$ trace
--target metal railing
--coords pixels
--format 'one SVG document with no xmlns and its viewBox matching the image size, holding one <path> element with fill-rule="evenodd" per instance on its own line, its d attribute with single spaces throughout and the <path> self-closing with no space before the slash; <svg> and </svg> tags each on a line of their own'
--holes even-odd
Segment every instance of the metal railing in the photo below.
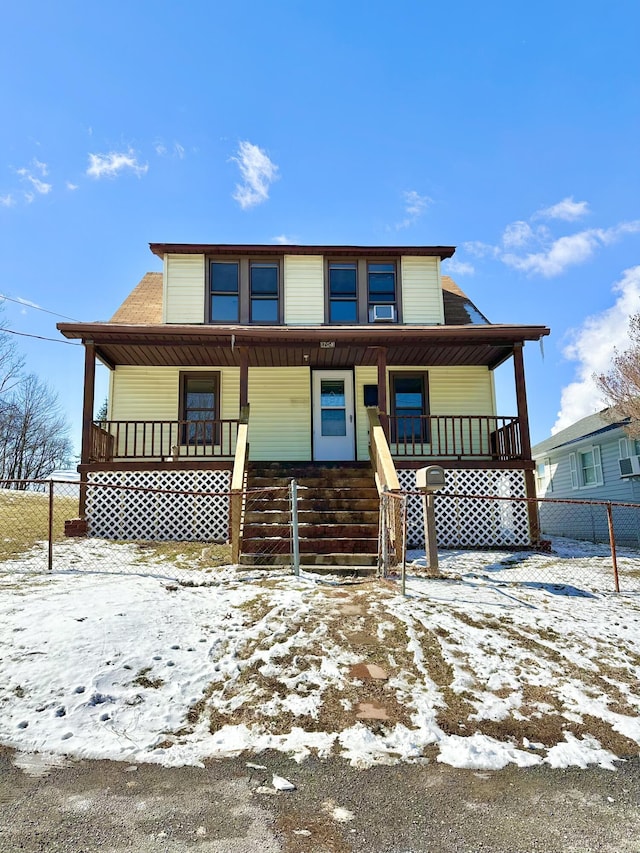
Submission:
<svg viewBox="0 0 640 853">
<path fill-rule="evenodd" d="M 391 454 L 396 457 L 428 457 L 444 459 L 487 458 L 503 461 L 522 459 L 520 423 L 517 417 L 474 415 L 419 415 L 388 415 Z"/>
<path fill-rule="evenodd" d="M 137 459 L 164 461 L 171 458 L 175 461 L 181 458 L 234 458 L 239 419 L 213 420 L 160 420 L 148 421 L 114 420 L 97 422 L 92 425 L 90 455 L 90 462 L 110 462 Z"/>
</svg>

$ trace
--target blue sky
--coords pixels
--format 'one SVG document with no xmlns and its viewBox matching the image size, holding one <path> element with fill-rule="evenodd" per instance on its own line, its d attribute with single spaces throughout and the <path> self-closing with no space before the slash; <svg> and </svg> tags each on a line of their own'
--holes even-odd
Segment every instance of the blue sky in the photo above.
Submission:
<svg viewBox="0 0 640 853">
<path fill-rule="evenodd" d="M 10 329 L 56 339 L 56 317 L 25 305 L 25 301 L 80 321 L 107 320 L 145 272 L 161 268 L 148 242 L 270 242 L 457 245 L 455 259 L 442 265 L 493 322 L 547 324 L 553 329 L 542 354 L 535 343 L 525 349 L 533 442 L 601 406 L 590 376 L 608 365 L 614 345 L 626 346 L 626 316 L 640 310 L 640 7 L 635 0 L 517 3 L 360 2 L 220 2 L 40 3 L 27 1 L 3 9 L 4 44 L 0 60 L 0 293 L 20 302 L 3 302 Z M 16 337 L 30 368 L 53 385 L 79 439 L 83 352 L 66 344 Z M 500 415 L 515 414 L 511 365 L 500 368 L 497 385 Z M 104 396 L 107 380 L 103 369 L 96 396 Z"/>
</svg>

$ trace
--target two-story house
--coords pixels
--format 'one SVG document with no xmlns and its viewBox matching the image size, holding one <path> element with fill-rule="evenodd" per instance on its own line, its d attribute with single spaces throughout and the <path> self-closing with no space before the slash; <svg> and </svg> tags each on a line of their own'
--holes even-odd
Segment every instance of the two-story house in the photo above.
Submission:
<svg viewBox="0 0 640 853">
<path fill-rule="evenodd" d="M 448 493 L 535 497 L 534 465 L 531 458 L 522 345 L 550 333 L 545 326 L 491 324 L 451 279 L 441 274 L 440 261 L 453 256 L 454 247 L 169 244 L 153 243 L 150 250 L 163 261 L 163 273 L 148 273 L 107 323 L 59 323 L 63 336 L 83 341 L 85 352 L 83 435 L 80 471 L 89 484 L 81 502 L 91 533 L 119 537 L 227 537 L 229 520 L 226 497 L 215 512 L 198 512 L 197 499 L 177 498 L 162 530 L 157 526 L 157 499 L 123 492 L 118 502 L 90 484 L 106 483 L 227 492 L 243 481 L 233 474 L 240 449 L 248 461 L 248 486 L 291 475 L 313 479 L 313 485 L 347 489 L 348 482 L 364 496 L 374 487 L 414 487 L 415 469 L 434 462 L 446 468 Z M 439 541 L 443 546 L 524 545 L 538 538 L 536 515 L 523 504 L 458 503 L 439 502 Z M 509 359 L 513 361 L 517 411 L 504 416 L 497 411 L 492 371 Z M 93 422 L 95 359 L 110 368 L 108 420 Z M 334 527 L 323 537 L 320 517 L 313 525 L 316 552 L 336 537 Z M 420 537 L 418 499 L 409 521 L 416 546 Z M 348 506 L 340 520 L 348 525 Z M 356 540 L 364 532 L 351 528 Z M 173 497 L 162 497 L 166 509 Z"/>
</svg>

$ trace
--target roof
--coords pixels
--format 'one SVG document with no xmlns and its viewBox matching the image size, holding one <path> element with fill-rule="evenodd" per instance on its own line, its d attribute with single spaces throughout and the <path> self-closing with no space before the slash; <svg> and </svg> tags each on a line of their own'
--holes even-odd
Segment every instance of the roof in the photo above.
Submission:
<svg viewBox="0 0 640 853">
<path fill-rule="evenodd" d="M 571 444 L 605 434 L 614 430 L 621 429 L 628 425 L 629 418 L 616 419 L 609 407 L 585 417 L 532 447 L 532 456 L 537 457 Z"/>
<path fill-rule="evenodd" d="M 193 254 L 243 256 L 281 256 L 285 254 L 314 255 L 325 255 L 335 257 L 372 256 L 381 257 L 400 257 L 406 255 L 439 257 L 443 259 L 452 257 L 455 251 L 455 246 L 355 246 L 275 244 L 197 244 L 149 243 L 150 250 L 162 260 L 165 254 Z"/>
<path fill-rule="evenodd" d="M 111 318 L 110 323 L 121 323 L 134 325 L 145 324 L 162 324 L 162 290 L 163 274 L 158 272 L 148 272 L 129 295 Z"/>
</svg>

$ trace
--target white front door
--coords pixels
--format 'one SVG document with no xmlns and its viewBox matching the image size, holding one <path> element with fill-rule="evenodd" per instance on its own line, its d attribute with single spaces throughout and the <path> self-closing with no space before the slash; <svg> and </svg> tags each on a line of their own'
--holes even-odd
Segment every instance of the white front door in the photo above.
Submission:
<svg viewBox="0 0 640 853">
<path fill-rule="evenodd" d="M 353 460 L 355 456 L 354 401 L 353 372 L 346 370 L 314 370 L 312 379 L 313 397 L 313 451 L 314 460 L 323 461 L 336 461 Z"/>
</svg>

